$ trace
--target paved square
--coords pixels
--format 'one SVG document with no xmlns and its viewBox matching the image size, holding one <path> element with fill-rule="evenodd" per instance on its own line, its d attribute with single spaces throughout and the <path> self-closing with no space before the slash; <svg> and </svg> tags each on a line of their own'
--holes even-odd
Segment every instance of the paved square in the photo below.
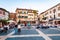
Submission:
<svg viewBox="0 0 60 40">
<path fill-rule="evenodd" d="M 51 40 L 60 40 L 60 36 L 51 36 L 49 37 L 53 39 Z"/>
<path fill-rule="evenodd" d="M 5 34 L 5 32 L 1 33 L 0 32 L 0 36 L 2 36 L 7 35 L 13 31 L 13 29 L 8 30 Z"/>
<path fill-rule="evenodd" d="M 33 29 L 22 29 L 20 33 L 18 33 L 17 29 L 12 29 L 7 31 L 9 32 L 5 33 L 0 34 L 0 40 L 60 40 L 60 29 L 56 28 L 52 28 L 51 30 L 51 28 L 47 29 L 35 29 L 31 28 Z"/>
<path fill-rule="evenodd" d="M 8 38 L 5 40 L 46 40 L 44 38 L 40 37 L 17 37 L 13 38 Z"/>
<path fill-rule="evenodd" d="M 40 34 L 34 29 L 35 30 L 31 29 L 33 30 L 27 30 L 23 29 L 25 30 L 21 30 L 20 34 L 19 32 L 15 30 L 15 33 L 12 35 L 27 35 L 36 34 Z"/>
<path fill-rule="evenodd" d="M 48 34 L 60 34 L 60 31 L 55 29 L 40 29 L 43 33 Z"/>
</svg>

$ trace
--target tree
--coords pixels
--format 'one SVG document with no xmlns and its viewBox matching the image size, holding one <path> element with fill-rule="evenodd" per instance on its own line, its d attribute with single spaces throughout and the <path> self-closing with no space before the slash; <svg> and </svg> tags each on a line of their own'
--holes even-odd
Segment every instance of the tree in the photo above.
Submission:
<svg viewBox="0 0 60 40">
<path fill-rule="evenodd" d="M 0 23 L 1 21 L 3 25 L 7 24 L 8 22 L 7 21 L 9 20 L 0 20 Z"/>
</svg>

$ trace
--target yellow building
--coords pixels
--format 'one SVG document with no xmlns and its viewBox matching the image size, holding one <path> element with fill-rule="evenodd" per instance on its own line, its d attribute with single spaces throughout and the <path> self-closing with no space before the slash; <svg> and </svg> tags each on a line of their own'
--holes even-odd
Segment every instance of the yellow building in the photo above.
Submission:
<svg viewBox="0 0 60 40">
<path fill-rule="evenodd" d="M 29 9 L 24 9 L 18 8 L 16 10 L 16 21 L 19 22 L 20 20 L 21 23 L 25 23 L 29 22 L 32 23 L 36 23 L 37 18 L 38 14 L 37 12 L 39 11 L 35 10 Z"/>
<path fill-rule="evenodd" d="M 40 14 L 42 16 L 38 16 L 40 17 L 40 21 L 43 21 L 43 19 L 46 23 L 56 25 L 60 24 L 60 3 L 56 5 L 45 11 Z"/>
</svg>

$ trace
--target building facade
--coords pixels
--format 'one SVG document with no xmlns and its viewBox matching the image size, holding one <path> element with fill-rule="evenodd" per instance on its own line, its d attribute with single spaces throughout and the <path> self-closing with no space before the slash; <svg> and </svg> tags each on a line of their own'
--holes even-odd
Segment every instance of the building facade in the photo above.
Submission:
<svg viewBox="0 0 60 40">
<path fill-rule="evenodd" d="M 9 19 L 12 20 L 16 21 L 16 13 L 10 13 L 9 15 Z"/>
<path fill-rule="evenodd" d="M 9 12 L 6 10 L 2 8 L 0 8 L 0 20 L 8 20 L 9 16 Z"/>
<path fill-rule="evenodd" d="M 0 8 L 0 27 L 3 27 L 4 24 L 6 24 L 6 20 L 10 19 L 9 18 L 9 13 L 6 9 L 2 8 Z"/>
<path fill-rule="evenodd" d="M 16 11 L 16 21 L 19 22 L 20 21 L 22 23 L 28 23 L 28 22 L 32 23 L 36 23 L 37 18 L 38 14 L 37 12 L 39 12 L 37 10 L 27 9 L 23 9 L 17 8 Z"/>
<path fill-rule="evenodd" d="M 44 23 L 56 25 L 60 24 L 60 3 L 47 10 L 43 12 L 39 15 L 40 21 L 42 21 Z"/>
</svg>

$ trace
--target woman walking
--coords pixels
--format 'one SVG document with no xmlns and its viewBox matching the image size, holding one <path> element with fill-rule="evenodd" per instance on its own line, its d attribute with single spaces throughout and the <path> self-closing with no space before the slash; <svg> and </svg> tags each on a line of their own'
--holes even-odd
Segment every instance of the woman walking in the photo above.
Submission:
<svg viewBox="0 0 60 40">
<path fill-rule="evenodd" d="M 18 32 L 21 32 L 21 25 L 22 24 L 18 23 Z"/>
<path fill-rule="evenodd" d="M 29 30 L 31 25 L 29 21 L 28 23 L 27 26 L 28 24 L 28 28 Z"/>
</svg>

